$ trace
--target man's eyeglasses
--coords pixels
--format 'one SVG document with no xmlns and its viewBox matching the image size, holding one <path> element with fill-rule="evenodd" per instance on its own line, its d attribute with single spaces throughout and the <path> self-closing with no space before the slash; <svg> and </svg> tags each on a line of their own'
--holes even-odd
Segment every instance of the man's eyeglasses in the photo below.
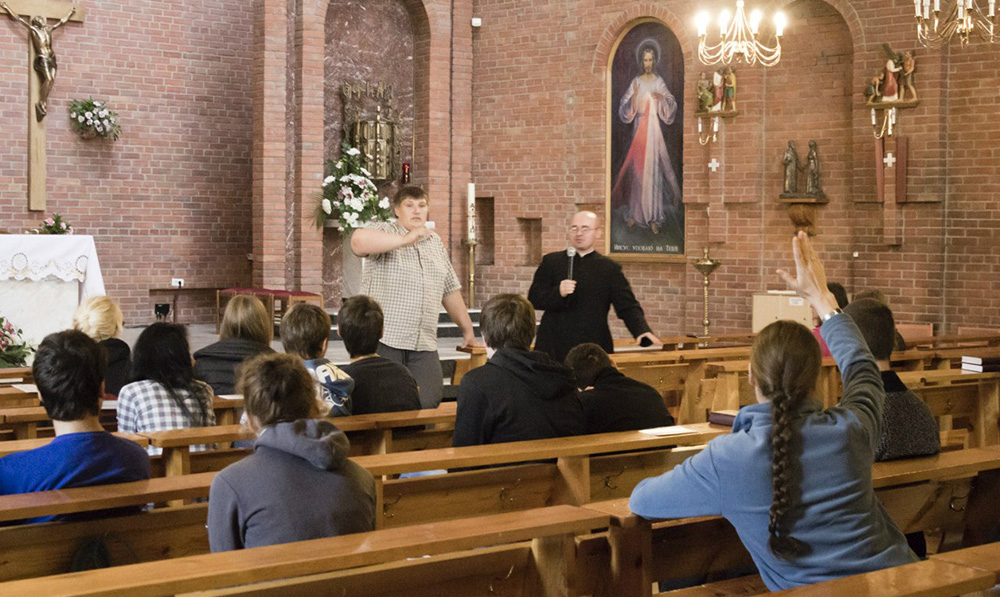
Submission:
<svg viewBox="0 0 1000 597">
<path fill-rule="evenodd" d="M 588 233 L 596 229 L 588 226 L 570 226 L 569 231 L 574 234 L 578 232 L 584 233 Z"/>
</svg>

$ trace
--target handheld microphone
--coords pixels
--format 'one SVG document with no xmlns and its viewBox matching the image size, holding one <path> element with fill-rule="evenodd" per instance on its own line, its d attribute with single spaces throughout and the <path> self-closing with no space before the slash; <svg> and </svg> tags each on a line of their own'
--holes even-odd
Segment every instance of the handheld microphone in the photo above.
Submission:
<svg viewBox="0 0 1000 597">
<path fill-rule="evenodd" d="M 573 280 L 573 264 L 576 251 L 575 247 L 569 247 L 565 250 L 568 257 L 568 265 L 567 280 Z"/>
</svg>

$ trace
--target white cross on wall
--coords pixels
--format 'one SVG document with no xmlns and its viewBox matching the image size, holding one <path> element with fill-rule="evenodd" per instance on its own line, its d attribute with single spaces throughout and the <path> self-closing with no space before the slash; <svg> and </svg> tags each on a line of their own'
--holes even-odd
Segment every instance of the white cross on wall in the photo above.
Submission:
<svg viewBox="0 0 1000 597">
<path fill-rule="evenodd" d="M 892 168 L 897 160 L 891 152 L 887 153 L 883 160 L 887 167 Z"/>
<path fill-rule="evenodd" d="M 721 163 L 717 161 L 717 159 L 713 157 L 711 161 L 709 162 L 708 166 L 712 171 L 714 174 L 721 165 Z"/>
</svg>

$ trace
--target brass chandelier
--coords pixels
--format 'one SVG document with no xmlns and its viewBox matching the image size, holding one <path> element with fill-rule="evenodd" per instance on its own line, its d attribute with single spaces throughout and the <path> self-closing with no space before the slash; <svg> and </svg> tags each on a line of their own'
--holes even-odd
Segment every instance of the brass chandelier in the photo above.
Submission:
<svg viewBox="0 0 1000 597">
<path fill-rule="evenodd" d="M 925 47 L 938 46 L 956 37 L 963 46 L 968 44 L 971 38 L 975 37 L 994 44 L 1000 36 L 996 34 L 996 0 L 988 0 L 988 8 L 986 14 L 979 6 L 976 0 L 957 0 L 948 13 L 942 17 L 941 0 L 914 0 L 918 40 Z"/>
<path fill-rule="evenodd" d="M 720 41 L 710 47 L 707 43 L 707 30 L 710 20 L 708 12 L 699 13 L 697 20 L 699 38 L 698 55 L 701 62 L 707 65 L 722 63 L 742 62 L 753 65 L 759 62 L 764 66 L 773 66 L 779 62 L 781 55 L 780 39 L 787 22 L 785 15 L 779 12 L 774 15 L 775 38 L 774 45 L 769 47 L 759 40 L 759 26 L 762 19 L 762 12 L 755 8 L 748 17 L 744 8 L 744 0 L 737 0 L 735 16 L 731 16 L 729 10 L 723 10 L 718 19 L 720 34 Z"/>
</svg>

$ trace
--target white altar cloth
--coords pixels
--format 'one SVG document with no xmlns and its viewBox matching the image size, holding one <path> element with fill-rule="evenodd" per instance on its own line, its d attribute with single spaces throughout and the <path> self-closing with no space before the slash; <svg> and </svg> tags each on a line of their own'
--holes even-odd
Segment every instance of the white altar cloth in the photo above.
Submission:
<svg viewBox="0 0 1000 597">
<path fill-rule="evenodd" d="M 22 329 L 24 339 L 35 347 L 46 334 L 72 327 L 72 314 L 78 304 L 88 297 L 106 294 L 93 237 L 88 235 L 0 235 L 0 315 L 10 318 L 14 325 Z"/>
</svg>

